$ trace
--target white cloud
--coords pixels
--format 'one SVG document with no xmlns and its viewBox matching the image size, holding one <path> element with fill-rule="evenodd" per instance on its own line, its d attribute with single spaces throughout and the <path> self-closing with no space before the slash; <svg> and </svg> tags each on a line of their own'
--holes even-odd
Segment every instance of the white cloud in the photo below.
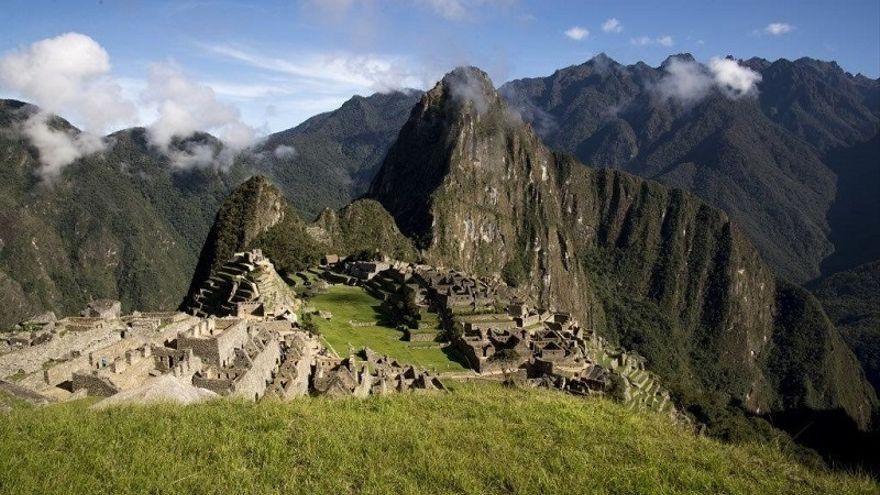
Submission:
<svg viewBox="0 0 880 495">
<path fill-rule="evenodd" d="M 418 2 L 427 6 L 436 14 L 446 19 L 456 21 L 464 19 L 468 12 L 463 2 L 459 0 L 418 0 Z"/>
<path fill-rule="evenodd" d="M 633 45 L 640 46 L 659 45 L 667 47 L 670 47 L 674 45 L 674 41 L 672 37 L 668 35 L 665 35 L 654 38 L 643 36 L 636 38 L 631 39 L 630 42 Z"/>
<path fill-rule="evenodd" d="M 42 111 L 30 118 L 22 127 L 22 131 L 38 150 L 43 168 L 40 173 L 47 177 L 57 176 L 61 168 L 87 153 L 98 151 L 102 148 L 102 141 L 97 135 L 104 134 L 114 125 L 132 123 L 136 115 L 135 106 L 122 96 L 121 87 L 109 79 L 110 63 L 109 55 L 94 39 L 80 33 L 66 33 L 55 37 L 42 40 L 6 53 L 0 60 L 0 86 L 40 106 Z M 82 134 L 51 129 L 47 124 L 51 112 L 75 120 L 83 126 Z"/>
<path fill-rule="evenodd" d="M 112 125 L 131 120 L 135 114 L 134 105 L 122 98 L 120 86 L 112 82 L 106 77 L 110 70 L 109 55 L 98 43 L 88 36 L 77 33 L 66 33 L 53 38 L 44 39 L 5 54 L 0 61 L 0 85 L 11 90 L 36 103 L 46 110 L 75 118 L 82 123 L 85 129 L 92 132 L 104 132 Z"/>
<path fill-rule="evenodd" d="M 101 136 L 117 125 L 132 125 L 137 122 L 139 111 L 156 116 L 149 128 L 151 142 L 167 152 L 176 166 L 187 166 L 204 162 L 210 151 L 215 161 L 231 162 L 230 154 L 254 142 L 256 131 L 242 121 L 238 109 L 217 99 L 215 92 L 210 87 L 187 79 L 178 67 L 169 63 L 153 64 L 148 82 L 131 79 L 111 79 L 110 57 L 104 48 L 90 37 L 77 33 L 66 33 L 53 38 L 44 39 L 5 54 L 0 60 L 0 86 L 38 105 L 42 110 L 30 117 L 21 125 L 21 131 L 39 151 L 42 176 L 50 179 L 59 175 L 62 168 L 85 154 L 101 151 L 105 146 Z M 185 138 L 197 131 L 215 132 L 230 150 L 222 151 L 195 146 L 182 150 L 169 150 L 172 138 Z M 82 127 L 82 132 L 58 128 L 49 124 L 52 113 L 68 118 Z M 266 88 L 226 87 L 227 92 L 270 91 Z M 141 109 L 134 104 L 132 93 L 140 93 Z"/>
<path fill-rule="evenodd" d="M 180 149 L 169 149 L 168 154 L 172 166 L 180 169 L 201 168 L 210 168 L 216 164 L 223 168 L 228 168 L 231 164 L 233 156 L 220 150 L 219 152 L 215 147 L 209 144 L 194 144 Z"/>
<path fill-rule="evenodd" d="M 675 58 L 670 59 L 665 68 L 666 73 L 654 88 L 662 98 L 674 99 L 684 103 L 694 103 L 704 98 L 714 89 L 718 89 L 726 98 L 735 99 L 757 93 L 757 83 L 761 81 L 761 75 L 747 67 L 742 66 L 735 60 L 713 57 L 706 66 L 690 60 Z"/>
<path fill-rule="evenodd" d="M 450 93 L 453 99 L 463 105 L 471 101 L 478 114 L 484 114 L 489 108 L 491 102 L 487 97 L 495 89 L 486 85 L 488 84 L 480 70 L 472 67 L 459 67 L 443 79 L 449 86 Z"/>
<path fill-rule="evenodd" d="M 292 146 L 282 144 L 277 146 L 274 150 L 273 153 L 276 158 L 280 160 L 289 160 L 294 158 L 298 155 L 296 149 Z"/>
<path fill-rule="evenodd" d="M 579 41 L 584 39 L 589 36 L 589 31 L 586 29 L 579 26 L 574 26 L 564 32 L 567 37 L 573 40 Z"/>
<path fill-rule="evenodd" d="M 447 20 L 458 21 L 474 20 L 490 12 L 494 16 L 500 14 L 514 14 L 519 21 L 531 21 L 535 17 L 524 11 L 519 0 L 413 0 L 413 2 L 427 7 L 435 14 Z"/>
<path fill-rule="evenodd" d="M 676 100 L 687 103 L 698 101 L 706 96 L 713 86 L 713 80 L 704 67 L 693 61 L 676 58 L 671 58 L 665 68 L 666 74 L 660 79 L 655 88 L 662 97 Z"/>
<path fill-rule="evenodd" d="M 145 102 L 157 105 L 158 117 L 148 128 L 151 143 L 168 152 L 169 146 L 174 138 L 186 138 L 198 131 L 204 131 L 216 133 L 223 143 L 234 151 L 242 149 L 253 143 L 256 137 L 256 130 L 242 122 L 240 113 L 236 107 L 220 101 L 211 87 L 192 81 L 186 77 L 178 66 L 172 63 L 156 63 L 151 66 L 148 85 L 141 96 Z M 202 163 L 208 152 L 203 148 L 187 150 L 191 157 L 177 157 L 176 164 L 180 166 L 188 166 L 197 163 Z"/>
<path fill-rule="evenodd" d="M 714 81 L 721 91 L 730 98 L 737 98 L 748 95 L 754 94 L 757 90 L 757 84 L 762 78 L 761 74 L 747 67 L 739 65 L 735 60 L 713 57 L 709 62 L 708 66 L 714 77 Z"/>
<path fill-rule="evenodd" d="M 422 71 L 409 69 L 417 65 L 408 59 L 399 56 L 375 54 L 354 54 L 345 52 L 301 54 L 290 59 L 268 56 L 236 47 L 220 44 L 202 44 L 201 46 L 210 52 L 261 69 L 283 74 L 316 87 L 342 89 L 356 88 L 377 91 L 384 91 L 409 87 L 426 88 L 428 80 Z"/>
<path fill-rule="evenodd" d="M 610 18 L 603 22 L 602 27 L 603 32 L 610 33 L 618 33 L 623 31 L 623 27 L 619 20 L 615 18 Z"/>
<path fill-rule="evenodd" d="M 764 33 L 771 35 L 778 36 L 789 33 L 795 29 L 795 26 L 787 23 L 779 22 L 775 22 L 767 25 L 763 30 Z"/>
<path fill-rule="evenodd" d="M 84 155 L 98 152 L 104 149 L 104 143 L 100 137 L 89 133 L 54 128 L 49 125 L 49 120 L 53 117 L 45 112 L 37 112 L 31 116 L 22 124 L 21 131 L 38 150 L 41 165 L 37 172 L 43 179 L 51 181 L 59 176 L 64 166 L 68 165 Z"/>
</svg>

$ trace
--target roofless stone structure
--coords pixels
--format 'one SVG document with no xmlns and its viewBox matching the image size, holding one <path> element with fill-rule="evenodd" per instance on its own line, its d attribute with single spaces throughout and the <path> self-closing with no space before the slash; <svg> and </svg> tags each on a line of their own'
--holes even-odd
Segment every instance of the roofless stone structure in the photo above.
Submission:
<svg viewBox="0 0 880 495">
<path fill-rule="evenodd" d="M 215 272 L 199 289 L 189 306 L 184 309 L 195 316 L 206 317 L 210 315 L 245 317 L 253 316 L 273 318 L 286 316 L 291 319 L 295 319 L 295 313 L 299 308 L 300 302 L 277 272 L 270 260 L 266 258 L 258 248 L 249 252 L 235 253 L 233 257 L 218 268 Z"/>
</svg>

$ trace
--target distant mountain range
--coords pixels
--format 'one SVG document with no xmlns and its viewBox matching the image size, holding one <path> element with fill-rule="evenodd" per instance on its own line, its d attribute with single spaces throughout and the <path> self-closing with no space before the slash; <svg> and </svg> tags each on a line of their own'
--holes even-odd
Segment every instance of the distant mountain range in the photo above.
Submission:
<svg viewBox="0 0 880 495">
<path fill-rule="evenodd" d="M 415 89 L 388 93 L 378 93 L 368 97 L 355 96 L 343 104 L 339 109 L 312 117 L 296 127 L 270 135 L 256 150 L 264 155 L 258 161 L 243 157 L 241 165 L 272 178 L 296 209 L 307 218 L 314 218 L 325 208 L 340 208 L 364 192 L 421 93 Z"/>
<path fill-rule="evenodd" d="M 15 131 L 16 127 L 34 108 L 19 102 L 0 101 L 0 204 L 0 328 L 6 328 L 35 313 L 52 310 L 60 314 L 77 314 L 90 299 L 109 297 L 121 300 L 127 309 L 139 308 L 148 309 L 175 307 L 186 287 L 212 219 L 222 200 L 238 182 L 234 173 L 224 174 L 208 169 L 176 170 L 170 164 L 168 157 L 148 147 L 144 129 L 132 129 L 112 134 L 112 144 L 106 152 L 86 157 L 68 166 L 54 184 L 41 183 L 35 173 L 38 163 L 36 150 Z M 76 132 L 67 122 L 56 118 L 55 126 Z M 210 139 L 206 135 L 192 139 Z"/>
<path fill-rule="evenodd" d="M 337 110 L 316 116 L 294 128 L 270 136 L 254 149 L 240 155 L 229 171 L 222 172 L 206 167 L 176 168 L 168 155 L 149 145 L 145 129 L 130 129 L 111 134 L 107 151 L 85 157 L 66 167 L 56 183 L 47 186 L 37 178 L 38 153 L 18 131 L 18 127 L 37 107 L 11 100 L 0 100 L 0 268 L 0 328 L 8 327 L 36 313 L 52 310 L 64 315 L 78 312 L 91 299 L 108 297 L 121 300 L 125 308 L 145 310 L 176 307 L 186 290 L 215 214 L 224 198 L 249 176 L 259 173 L 272 177 L 301 215 L 313 219 L 326 208 L 341 208 L 364 191 L 420 93 L 409 91 L 353 98 Z M 195 142 L 221 148 L 218 140 L 202 133 L 175 144 L 180 150 Z M 79 132 L 60 117 L 55 123 L 73 134 Z"/>
<path fill-rule="evenodd" d="M 756 96 L 730 98 L 717 88 L 695 100 L 683 102 L 659 96 L 657 89 L 673 62 L 694 62 L 689 54 L 671 57 L 656 69 L 640 63 L 624 67 L 602 54 L 583 64 L 562 69 L 547 77 L 511 81 L 499 89 L 534 127 L 551 148 L 572 153 L 589 166 L 617 168 L 693 192 L 706 201 L 727 211 L 744 229 L 771 265 L 782 275 L 796 282 L 808 281 L 830 271 L 845 269 L 880 258 L 880 216 L 875 191 L 880 190 L 880 150 L 877 138 L 880 127 L 880 81 L 846 73 L 834 63 L 809 59 L 768 61 L 755 58 L 741 62 L 761 75 Z"/>
</svg>

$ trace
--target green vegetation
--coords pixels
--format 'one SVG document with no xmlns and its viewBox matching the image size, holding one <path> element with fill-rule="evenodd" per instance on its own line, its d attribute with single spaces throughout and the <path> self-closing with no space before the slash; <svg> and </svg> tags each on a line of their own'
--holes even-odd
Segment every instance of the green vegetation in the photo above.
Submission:
<svg viewBox="0 0 880 495">
<path fill-rule="evenodd" d="M 222 174 L 210 169 L 180 170 L 170 165 L 168 158 L 147 147 L 144 129 L 132 129 L 113 134 L 111 145 L 105 153 L 87 156 L 65 168 L 51 184 L 40 180 L 38 156 L 28 142 L 6 128 L 25 117 L 20 104 L 3 99 L 0 103 L 0 122 L 4 127 L 0 137 L 0 236 L 4 243 L 0 258 L 0 328 L 6 328 L 33 314 L 52 309 L 58 315 L 77 314 L 92 297 L 120 299 L 125 309 L 153 310 L 175 308 L 184 292 L 213 217 L 223 198 L 239 179 L 235 173 Z"/>
<path fill-rule="evenodd" d="M 0 414 L 0 492 L 19 495 L 53 493 L 138 493 L 241 494 L 306 493 L 445 494 L 449 493 L 738 494 L 876 494 L 879 487 L 864 477 L 809 470 L 769 445 L 726 445 L 687 432 L 660 415 L 630 411 L 612 401 L 580 399 L 549 391 L 512 389 L 496 385 L 455 384 L 450 394 L 398 395 L 365 399 L 305 399 L 288 402 L 264 401 L 257 403 L 223 401 L 191 406 L 145 406 L 92 412 L 79 402 Z"/>
<path fill-rule="evenodd" d="M 332 319 L 313 318 L 321 334 L 336 351 L 344 356 L 350 344 L 356 351 L 365 346 L 381 354 L 386 354 L 402 362 L 430 370 L 435 369 L 439 372 L 450 371 L 464 371 L 466 368 L 453 359 L 437 346 L 423 343 L 414 343 L 401 340 L 403 333 L 387 322 L 384 314 L 380 312 L 381 302 L 357 286 L 333 285 L 325 292 L 317 295 L 308 302 L 318 310 L 330 311 L 332 315 Z M 365 326 L 354 326 L 349 322 L 361 323 Z"/>
<path fill-rule="evenodd" d="M 315 222 L 316 226 L 321 227 L 328 237 L 325 250 L 344 256 L 358 253 L 360 259 L 367 259 L 379 252 L 400 260 L 415 261 L 417 254 L 412 242 L 400 233 L 393 218 L 376 200 L 360 199 L 337 211 L 329 210 L 324 211 Z"/>
<path fill-rule="evenodd" d="M 817 282 L 811 288 L 821 303 L 828 316 L 838 328 L 846 341 L 853 349 L 865 370 L 868 379 L 876 389 L 880 391 L 880 260 L 860 266 L 848 271 L 838 273 Z"/>
<path fill-rule="evenodd" d="M 299 327 L 304 331 L 309 332 L 316 335 L 320 335 L 321 331 L 317 324 L 315 323 L 315 319 L 312 314 L 308 313 L 304 313 L 300 319 L 299 323 Z"/>
<path fill-rule="evenodd" d="M 284 209 L 284 219 L 257 237 L 247 248 L 258 248 L 273 261 L 276 268 L 280 273 L 291 274 L 315 264 L 320 260 L 321 250 L 317 242 L 305 232 L 305 225 L 291 207 L 285 204 Z"/>
</svg>

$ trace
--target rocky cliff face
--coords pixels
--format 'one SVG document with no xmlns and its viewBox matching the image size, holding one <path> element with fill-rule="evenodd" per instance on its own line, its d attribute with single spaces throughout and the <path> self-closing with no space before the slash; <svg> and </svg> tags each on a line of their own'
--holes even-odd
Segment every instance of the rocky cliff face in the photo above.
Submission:
<svg viewBox="0 0 880 495">
<path fill-rule="evenodd" d="M 211 273 L 235 253 L 243 250 L 254 242 L 259 237 L 284 219 L 288 206 L 281 193 L 262 176 L 256 176 L 243 183 L 226 198 L 219 210 L 201 252 L 190 286 L 190 294 L 210 277 Z"/>
<path fill-rule="evenodd" d="M 368 192 L 392 214 L 403 233 L 415 239 L 427 261 L 483 275 L 496 275 L 534 295 L 541 303 L 570 311 L 626 346 L 640 351 L 693 410 L 710 417 L 725 409 L 742 407 L 755 413 L 792 408 L 843 409 L 862 426 L 866 426 L 876 400 L 855 358 L 809 294 L 785 289 L 729 217 L 688 194 L 620 172 L 588 169 L 572 158 L 550 152 L 516 113 L 509 110 L 483 72 L 464 67 L 449 74 L 416 105 Z M 811 323 L 810 342 L 798 337 L 806 320 Z"/>
</svg>

